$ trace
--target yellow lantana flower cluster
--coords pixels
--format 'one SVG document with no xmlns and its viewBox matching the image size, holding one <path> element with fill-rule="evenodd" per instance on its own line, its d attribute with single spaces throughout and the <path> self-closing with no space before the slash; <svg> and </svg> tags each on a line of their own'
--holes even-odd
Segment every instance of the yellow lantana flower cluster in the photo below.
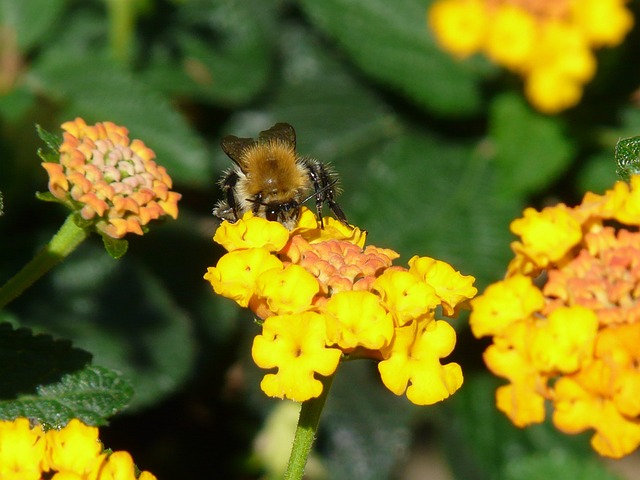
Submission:
<svg viewBox="0 0 640 480">
<path fill-rule="evenodd" d="M 590 429 L 596 431 L 591 440 L 593 448 L 602 455 L 617 458 L 627 455 L 640 446 L 640 288 L 640 176 L 633 176 L 629 184 L 621 181 L 603 195 L 587 193 L 580 205 L 571 208 L 561 204 L 538 211 L 526 208 L 523 217 L 512 222 L 511 229 L 520 239 L 511 244 L 515 255 L 509 266 L 505 279 L 488 287 L 482 295 L 472 300 L 471 329 L 477 337 L 492 336 L 493 342 L 484 353 L 484 359 L 491 372 L 510 381 L 496 391 L 497 405 L 516 425 L 521 427 L 543 421 L 547 401 L 553 406 L 553 423 L 565 433 L 578 433 Z"/>
<path fill-rule="evenodd" d="M 128 233 L 143 234 L 143 230 L 150 221 L 169 216 L 175 219 L 179 213 L 177 203 L 181 197 L 179 193 L 171 191 L 172 181 L 165 168 L 154 161 L 155 153 L 138 139 L 129 140 L 127 128 L 108 122 L 101 122 L 90 126 L 80 117 L 73 121 L 62 123 L 63 141 L 59 149 L 59 162 L 42 162 L 49 176 L 48 189 L 54 197 L 73 211 L 78 211 L 83 220 L 92 223 L 98 231 L 113 238 L 122 238 Z"/>
<path fill-rule="evenodd" d="M 0 421 L 0 479 L 39 480 L 46 479 L 61 480 L 155 480 L 155 476 L 145 470 L 136 476 L 137 470 L 129 453 L 125 451 L 106 452 L 98 437 L 98 429 L 86 425 L 74 418 L 62 429 L 45 431 L 38 425 L 32 427 L 27 418 L 19 418 L 12 421 Z"/>
<path fill-rule="evenodd" d="M 596 71 L 596 61 L 593 50 L 600 47 L 619 45 L 633 25 L 633 16 L 625 5 L 627 0 L 436 0 L 428 11 L 428 22 L 438 42 L 443 48 L 459 58 L 463 58 L 481 52 L 494 62 L 524 77 L 526 96 L 536 109 L 546 113 L 554 114 L 577 104 L 581 99 L 583 86 L 591 80 Z"/>
<path fill-rule="evenodd" d="M 476 294 L 473 277 L 460 275 L 449 264 L 426 257 L 412 257 L 408 269 L 391 265 L 398 253 L 373 246 L 364 247 L 366 232 L 347 227 L 330 217 L 324 219 L 324 229 L 319 229 L 313 212 L 303 207 L 298 227 L 291 232 L 280 224 L 247 214 L 236 223 L 222 222 L 213 239 L 229 250 L 214 267 L 210 267 L 204 277 L 212 286 L 215 292 L 251 309 L 262 321 L 262 332 L 254 338 L 252 357 L 259 367 L 275 371 L 265 375 L 261 383 L 262 390 L 268 395 L 302 402 L 319 396 L 324 388 L 318 376 L 330 376 L 335 372 L 341 359 L 347 356 L 376 359 L 383 384 L 398 396 L 405 393 L 411 402 L 421 405 L 432 404 L 448 397 L 461 387 L 463 379 L 460 366 L 455 363 L 441 365 L 440 360 L 452 352 L 456 339 L 455 331 L 446 321 L 436 319 L 436 308 L 447 316 L 454 316 L 461 305 Z"/>
</svg>

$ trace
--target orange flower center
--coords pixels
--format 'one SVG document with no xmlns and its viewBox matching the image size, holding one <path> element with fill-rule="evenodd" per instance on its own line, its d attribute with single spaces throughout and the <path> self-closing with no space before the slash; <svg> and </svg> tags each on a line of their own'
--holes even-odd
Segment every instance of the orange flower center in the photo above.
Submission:
<svg viewBox="0 0 640 480">
<path fill-rule="evenodd" d="M 570 12 L 570 0 L 485 0 L 489 8 L 496 8 L 505 5 L 512 5 L 528 12 L 532 15 L 541 20 L 555 20 L 567 18 Z"/>
<path fill-rule="evenodd" d="M 581 250 L 572 261 L 557 269 L 548 271 L 548 280 L 542 292 L 551 300 L 545 309 L 547 314 L 562 305 L 580 305 L 594 310 L 600 318 L 601 324 L 606 325 L 629 323 L 636 323 L 640 317 L 640 251 L 640 233 L 621 230 L 616 234 L 612 228 L 606 226 L 601 232 L 586 234 L 585 239 L 587 247 Z"/>
<path fill-rule="evenodd" d="M 310 244 L 298 237 L 297 242 L 302 254 L 297 262 L 319 280 L 321 295 L 330 296 L 340 291 L 357 290 L 368 290 L 378 274 L 386 268 L 390 267 L 395 256 L 387 250 L 369 246 L 363 250 L 358 246 L 346 241 L 331 240 Z"/>
</svg>

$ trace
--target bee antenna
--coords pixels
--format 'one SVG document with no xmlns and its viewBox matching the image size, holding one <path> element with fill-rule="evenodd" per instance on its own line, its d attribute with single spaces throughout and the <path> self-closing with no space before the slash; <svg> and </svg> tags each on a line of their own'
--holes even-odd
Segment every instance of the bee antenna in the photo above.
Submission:
<svg viewBox="0 0 640 480">
<path fill-rule="evenodd" d="M 337 179 L 331 182 L 307 197 L 301 202 L 299 203 L 303 204 L 305 203 L 312 198 L 328 190 L 332 187 L 337 183 Z"/>
</svg>

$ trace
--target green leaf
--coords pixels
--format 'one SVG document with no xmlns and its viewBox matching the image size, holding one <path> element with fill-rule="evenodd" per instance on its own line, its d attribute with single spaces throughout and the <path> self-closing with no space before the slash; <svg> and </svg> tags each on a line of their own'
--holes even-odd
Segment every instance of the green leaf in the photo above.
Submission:
<svg viewBox="0 0 640 480">
<path fill-rule="evenodd" d="M 495 159 L 500 172 L 500 183 L 498 190 L 507 197 L 520 197 L 538 191 L 554 182 L 565 170 L 575 154 L 575 148 L 564 131 L 564 125 L 559 118 L 545 116 L 533 111 L 519 95 L 505 94 L 495 100 L 490 111 L 490 136 L 495 145 Z"/>
<path fill-rule="evenodd" d="M 329 33 L 342 46 L 361 69 L 379 81 L 390 86 L 435 113 L 456 116 L 466 115 L 477 112 L 482 104 L 478 75 L 472 62 L 456 62 L 436 45 L 428 29 L 426 21 L 427 3 L 421 0 L 399 0 L 392 2 L 385 0 L 298 0 L 313 23 Z"/>
<path fill-rule="evenodd" d="M 15 31 L 18 44 L 20 48 L 24 51 L 32 48 L 44 40 L 46 35 L 53 27 L 56 21 L 59 19 L 66 4 L 66 0 L 0 0 L 0 24 L 6 29 Z"/>
<path fill-rule="evenodd" d="M 44 162 L 57 163 L 59 163 L 59 153 L 57 154 L 53 152 L 48 150 L 46 152 L 43 148 L 38 148 L 36 152 L 37 152 L 38 157 Z"/>
<path fill-rule="evenodd" d="M 95 219 L 87 219 L 83 218 L 79 211 L 77 210 L 76 205 L 73 205 L 72 210 L 76 210 L 72 213 L 73 217 L 73 221 L 78 228 L 85 229 L 93 228 L 95 223 Z"/>
<path fill-rule="evenodd" d="M 0 95 L 0 116 L 9 124 L 15 125 L 19 123 L 21 119 L 25 118 L 30 112 L 37 108 L 36 104 L 38 100 L 37 95 L 22 84 L 23 85 L 14 85 L 11 90 Z"/>
<path fill-rule="evenodd" d="M 588 459 L 570 454 L 566 451 L 555 449 L 549 449 L 507 463 L 504 474 L 501 478 L 505 480 L 536 480 L 559 479 L 602 480 L 621 480 L 621 478 L 608 471 L 602 463 L 593 458 Z"/>
<path fill-rule="evenodd" d="M 42 201 L 59 203 L 60 201 L 59 199 L 49 192 L 36 192 L 35 195 L 36 198 Z"/>
<path fill-rule="evenodd" d="M 43 140 L 49 149 L 56 154 L 59 154 L 59 149 L 62 142 L 60 138 L 44 129 L 40 125 L 36 124 L 36 129 L 37 133 L 41 140 Z M 40 155 L 42 159 L 46 161 L 43 155 Z"/>
<path fill-rule="evenodd" d="M 65 425 L 73 418 L 77 418 L 89 425 L 95 426 L 106 425 L 108 417 L 112 416 L 127 405 L 133 395 L 133 388 L 120 374 L 106 368 L 97 366 L 88 366 L 80 371 L 65 375 L 60 382 L 39 387 L 36 395 L 25 395 L 11 401 L 0 401 L 0 419 L 13 419 L 19 417 L 26 417 L 43 424 L 50 428 L 58 428 Z"/>
<path fill-rule="evenodd" d="M 41 127 L 40 125 L 36 124 L 36 131 L 40 139 L 45 143 L 47 150 L 40 148 L 37 149 L 37 154 L 44 162 L 59 163 L 60 156 L 59 149 L 62 142 L 61 138 L 49 132 Z"/>
<path fill-rule="evenodd" d="M 199 137 L 190 130 L 186 122 L 171 106 L 167 100 L 125 71 L 98 56 L 65 56 L 52 49 L 48 55 L 34 64 L 32 72 L 33 80 L 39 83 L 46 94 L 66 104 L 65 121 L 81 115 L 88 123 L 107 120 L 128 127 L 131 139 L 138 138 L 156 153 L 158 163 L 164 166 L 175 181 L 199 186 L 210 180 L 210 162 L 205 147 Z"/>
<path fill-rule="evenodd" d="M 174 303 L 171 295 L 154 275 L 133 260 L 117 261 L 106 255 L 100 244 L 85 242 L 82 247 L 30 290 L 31 298 L 38 298 L 39 302 L 24 302 L 18 312 L 23 323 L 44 328 L 62 337 L 71 339 L 74 344 L 92 353 L 95 363 L 121 372 L 132 381 L 136 394 L 129 408 L 136 408 L 157 402 L 180 386 L 192 368 L 194 359 L 194 342 L 190 319 Z"/>
<path fill-rule="evenodd" d="M 123 239 L 115 239 L 105 234 L 101 234 L 104 246 L 108 254 L 114 259 L 119 259 L 126 254 L 129 245 L 127 240 Z"/>
<path fill-rule="evenodd" d="M 173 87 L 184 91 L 184 85 L 191 86 L 192 94 L 228 107 L 249 101 L 264 88 L 271 72 L 271 65 L 274 59 L 274 47 L 276 36 L 276 15 L 275 2 L 269 1 L 255 2 L 251 0 L 226 0 L 214 2 L 200 0 L 187 2 L 180 7 L 177 13 L 177 21 L 180 27 L 176 36 L 177 47 L 181 52 L 184 63 L 180 70 L 184 72 L 186 80 Z"/>
<path fill-rule="evenodd" d="M 324 50 L 321 43 L 298 26 L 289 26 L 281 31 L 281 42 L 283 69 L 287 73 L 278 83 L 278 87 L 261 108 L 238 112 L 230 119 L 223 132 L 243 136 L 254 136 L 260 131 L 279 121 L 285 121 L 292 124 L 296 130 L 298 151 L 303 155 L 309 155 L 333 164 L 340 173 L 352 168 L 357 168 L 358 163 L 364 161 L 369 153 L 396 132 L 398 128 L 389 108 L 365 85 L 355 80 L 345 69 L 343 64 Z M 228 166 L 229 160 L 218 148 L 216 159 L 221 170 Z"/>
<path fill-rule="evenodd" d="M 55 340 L 49 335 L 40 334 L 35 335 L 27 328 L 14 329 L 9 323 L 0 323 L 0 398 L 5 399 L 13 398 L 21 394 L 34 392 L 37 386 L 58 381 L 63 374 L 81 369 L 91 361 L 91 354 L 83 350 L 73 347 L 69 340 Z"/>
<path fill-rule="evenodd" d="M 615 182 L 619 179 L 617 175 L 613 149 L 608 149 L 590 156 L 586 158 L 578 176 L 578 191 L 583 192 L 589 191 L 602 194 L 608 189 L 612 188 Z"/>
</svg>

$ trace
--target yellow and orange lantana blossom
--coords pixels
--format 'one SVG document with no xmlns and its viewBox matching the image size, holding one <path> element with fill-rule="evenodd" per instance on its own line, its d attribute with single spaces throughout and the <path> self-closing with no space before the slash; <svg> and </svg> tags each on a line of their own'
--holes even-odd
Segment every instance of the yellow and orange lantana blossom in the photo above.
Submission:
<svg viewBox="0 0 640 480">
<path fill-rule="evenodd" d="M 488 287 L 484 293 L 472 301 L 471 328 L 476 337 L 492 336 L 493 342 L 484 353 L 484 360 L 493 373 L 510 381 L 496 391 L 497 406 L 519 427 L 544 421 L 547 401 L 553 406 L 552 419 L 557 428 L 566 433 L 577 433 L 591 429 L 596 431 L 591 440 L 593 448 L 602 455 L 617 458 L 630 453 L 640 445 L 640 234 L 640 176 L 634 176 L 629 184 L 621 181 L 603 195 L 587 193 L 580 205 L 572 208 L 562 204 L 537 211 L 528 207 L 522 217 L 512 222 L 511 229 L 520 239 L 511 244 L 515 255 L 509 266 L 505 279 Z"/>
<path fill-rule="evenodd" d="M 77 419 L 73 419 L 62 429 L 45 431 L 38 425 L 32 426 L 27 418 L 19 418 L 12 421 L 0 421 L 0 479 L 39 480 L 44 479 L 63 480 L 156 480 L 155 476 L 146 470 L 138 474 L 131 455 L 125 451 L 106 452 L 98 437 L 98 429 L 84 424 Z"/>
<path fill-rule="evenodd" d="M 584 85 L 592 79 L 596 70 L 596 61 L 593 50 L 600 47 L 612 47 L 620 44 L 633 25 L 634 19 L 624 0 L 436 0 L 428 11 L 428 23 L 441 47 L 461 59 L 476 53 L 483 53 L 494 62 L 524 77 L 526 95 L 535 108 L 545 113 L 553 114 L 574 106 L 580 101 Z"/>
<path fill-rule="evenodd" d="M 59 161 L 42 163 L 49 176 L 48 189 L 54 197 L 73 211 L 77 211 L 83 220 L 94 225 L 99 232 L 113 238 L 122 238 L 128 233 L 143 234 L 143 228 L 151 221 L 167 216 L 177 219 L 178 211 L 177 203 L 182 196 L 178 193 L 171 191 L 172 181 L 165 168 L 156 164 L 154 152 L 138 139 L 129 140 L 127 128 L 103 121 L 89 127 L 81 117 L 63 124 L 63 142 L 59 149 Z"/>
<path fill-rule="evenodd" d="M 254 338 L 252 350 L 253 359 L 260 368 L 273 370 L 262 379 L 261 388 L 268 396 L 303 401 L 320 396 L 323 386 L 318 376 L 332 376 L 343 356 L 372 358 L 378 361 L 378 368 L 383 384 L 397 396 L 405 393 L 411 402 L 421 405 L 433 404 L 450 396 L 461 386 L 463 379 L 460 366 L 455 363 L 441 364 L 440 360 L 452 352 L 456 339 L 455 331 L 446 321 L 436 319 L 436 310 L 449 317 L 455 316 L 461 305 L 476 294 L 473 277 L 461 275 L 447 263 L 426 257 L 412 257 L 408 269 L 391 265 L 398 254 L 390 250 L 364 245 L 366 233 L 356 228 L 347 227 L 330 217 L 324 219 L 324 229 L 318 228 L 316 218 L 310 210 L 303 208 L 298 227 L 291 232 L 280 224 L 247 214 L 236 223 L 222 222 L 213 239 L 228 251 L 204 276 L 216 293 L 236 301 L 240 306 L 250 308 L 262 321 L 262 332 Z"/>
</svg>

